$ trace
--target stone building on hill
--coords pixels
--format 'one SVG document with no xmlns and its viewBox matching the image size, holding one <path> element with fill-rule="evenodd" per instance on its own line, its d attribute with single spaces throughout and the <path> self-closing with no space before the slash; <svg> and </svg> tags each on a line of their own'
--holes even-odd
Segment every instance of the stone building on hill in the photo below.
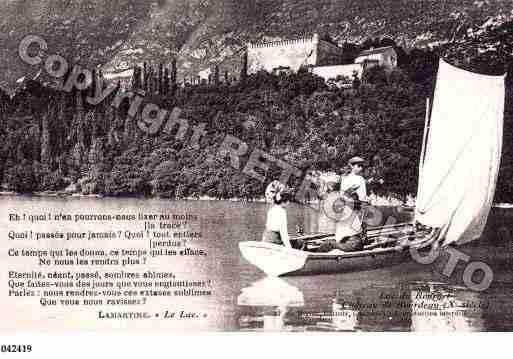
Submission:
<svg viewBox="0 0 513 359">
<path fill-rule="evenodd" d="M 318 34 L 314 34 L 313 36 L 294 40 L 289 40 L 279 41 L 257 44 L 248 44 L 247 48 L 248 54 L 248 73 L 255 73 L 261 70 L 264 70 L 270 73 L 274 72 L 278 69 L 283 70 L 297 71 L 302 67 L 308 67 L 328 64 L 342 55 L 342 49 L 339 47 L 327 41 L 321 40 Z"/>
<path fill-rule="evenodd" d="M 104 75 L 104 79 L 109 83 L 119 83 L 121 88 L 126 89 L 130 89 L 132 85 L 132 82 L 134 74 L 134 70 L 133 68 L 129 68 L 129 69 L 122 70 L 117 72 L 109 72 Z"/>
<path fill-rule="evenodd" d="M 264 70 L 270 73 L 285 73 L 296 72 L 302 67 L 306 67 L 313 73 L 321 77 L 326 81 L 343 78 L 351 82 L 356 77 L 361 80 L 366 70 L 375 66 L 382 66 L 389 70 L 397 67 L 397 53 L 392 46 L 366 50 L 360 53 L 353 64 L 340 65 L 343 54 L 343 49 L 332 43 L 321 39 L 316 33 L 313 36 L 294 40 L 289 40 L 255 44 L 248 44 L 247 50 L 249 74 Z"/>
<path fill-rule="evenodd" d="M 361 53 L 356 58 L 353 64 L 329 66 L 316 66 L 311 68 L 311 72 L 325 79 L 325 81 L 334 80 L 338 78 L 345 78 L 347 82 L 345 85 L 350 85 L 355 77 L 362 80 L 365 71 L 373 67 L 381 66 L 387 70 L 391 70 L 397 67 L 397 51 L 392 46 L 372 49 L 361 51 Z"/>
<path fill-rule="evenodd" d="M 397 63 L 398 55 L 396 51 L 392 46 L 387 46 L 389 47 L 373 48 L 361 52 L 355 60 L 355 64 L 368 63 L 374 63 L 387 69 L 392 69 L 397 67 Z"/>
</svg>

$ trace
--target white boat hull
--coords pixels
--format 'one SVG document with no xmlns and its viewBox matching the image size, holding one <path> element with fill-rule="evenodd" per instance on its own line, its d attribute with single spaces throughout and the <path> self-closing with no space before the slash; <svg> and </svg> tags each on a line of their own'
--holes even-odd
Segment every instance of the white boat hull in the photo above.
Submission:
<svg viewBox="0 0 513 359">
<path fill-rule="evenodd" d="M 249 241 L 239 243 L 240 250 L 244 258 L 269 276 L 278 276 L 296 274 L 325 273 L 350 271 L 356 268 L 361 269 L 369 269 L 378 265 L 389 264 L 394 264 L 398 259 L 402 259 L 407 253 L 393 249 L 387 249 L 368 251 L 341 254 L 337 255 L 328 253 L 312 253 L 294 249 L 287 248 L 283 246 L 270 243 Z"/>
<path fill-rule="evenodd" d="M 269 276 L 276 276 L 300 274 L 346 272 L 346 271 L 365 270 L 401 263 L 410 260 L 409 247 L 426 248 L 437 240 L 440 232 L 436 231 L 422 238 L 409 242 L 409 246 L 397 246 L 385 248 L 377 248 L 354 252 L 347 252 L 339 254 L 311 252 L 288 248 L 284 246 L 260 241 L 247 241 L 238 243 L 243 257 L 249 262 L 261 270 Z"/>
</svg>

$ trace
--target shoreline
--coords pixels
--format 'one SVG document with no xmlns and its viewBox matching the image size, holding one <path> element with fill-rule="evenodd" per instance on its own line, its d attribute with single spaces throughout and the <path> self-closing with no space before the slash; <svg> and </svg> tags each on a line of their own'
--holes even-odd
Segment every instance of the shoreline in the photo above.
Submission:
<svg viewBox="0 0 513 359">
<path fill-rule="evenodd" d="M 10 196 L 14 197 L 23 196 L 28 197 L 51 198 L 96 198 L 100 199 L 133 198 L 160 199 L 166 199 L 172 201 L 221 201 L 246 203 L 266 203 L 265 197 L 248 200 L 250 199 L 232 198 L 218 198 L 206 196 L 194 197 L 188 197 L 180 199 L 171 199 L 159 196 L 121 196 L 117 197 L 111 196 L 106 196 L 99 194 L 89 194 L 69 193 L 56 191 L 38 192 L 27 194 L 23 194 L 10 191 L 0 191 L 0 197 L 6 197 Z M 415 206 L 410 204 L 405 203 L 398 199 L 391 196 L 387 197 L 382 196 L 372 195 L 372 206 L 381 207 L 401 207 L 407 210 L 414 210 Z M 513 209 L 513 203 L 494 203 L 491 208 L 508 209 Z M 319 203 L 316 201 L 311 201 L 312 204 Z"/>
<path fill-rule="evenodd" d="M 170 199 L 166 197 L 155 195 L 157 196 L 146 196 L 142 195 L 126 196 L 108 196 L 100 194 L 90 194 L 70 193 L 55 191 L 41 192 L 27 193 L 25 194 L 12 191 L 0 191 L 0 197 L 9 197 L 7 196 L 18 197 L 22 196 L 25 197 L 54 198 L 84 198 L 115 199 L 132 198 L 155 199 L 164 199 L 172 201 L 178 201 L 182 200 L 189 201 L 220 201 L 243 202 L 266 202 L 264 197 L 251 200 L 238 198 L 218 198 L 206 196 L 194 197 L 188 197 L 180 199 Z"/>
</svg>

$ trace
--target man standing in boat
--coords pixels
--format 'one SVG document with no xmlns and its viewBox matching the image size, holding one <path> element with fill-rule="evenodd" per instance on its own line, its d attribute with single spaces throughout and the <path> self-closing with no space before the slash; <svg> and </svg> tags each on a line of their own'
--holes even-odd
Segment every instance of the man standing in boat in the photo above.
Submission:
<svg viewBox="0 0 513 359">
<path fill-rule="evenodd" d="M 342 212 L 340 218 L 336 223 L 335 240 L 332 244 L 334 249 L 342 250 L 346 252 L 363 250 L 364 240 L 362 202 L 368 202 L 367 196 L 366 181 L 361 175 L 365 161 L 363 158 L 356 156 L 347 161 L 350 168 L 350 173 L 341 177 L 340 188 L 340 200 L 338 203 Z"/>
</svg>

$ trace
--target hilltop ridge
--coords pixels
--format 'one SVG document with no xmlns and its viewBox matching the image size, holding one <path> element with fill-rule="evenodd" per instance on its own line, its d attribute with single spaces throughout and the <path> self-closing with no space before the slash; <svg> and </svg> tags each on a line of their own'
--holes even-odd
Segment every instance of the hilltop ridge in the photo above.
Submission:
<svg viewBox="0 0 513 359">
<path fill-rule="evenodd" d="M 221 64 L 228 69 L 233 69 L 240 64 L 240 57 L 247 42 L 254 42 L 293 39 L 309 33 L 329 34 L 333 41 L 341 46 L 344 42 L 361 43 L 368 39 L 389 38 L 407 50 L 468 40 L 483 25 L 494 25 L 511 17 L 513 6 L 510 0 L 315 0 L 175 0 L 144 1 L 124 0 L 93 0 L 56 3 L 49 0 L 24 1 L 14 0 L 0 4 L 0 9 L 5 16 L 0 21 L 0 86 L 12 91 L 20 77 L 33 75 L 36 71 L 17 58 L 17 47 L 22 37 L 28 34 L 35 34 L 49 39 L 51 50 L 89 67 L 103 66 L 106 71 L 118 71 L 143 62 L 170 63 L 173 56 L 178 58 L 179 72 L 186 75 L 195 74 L 215 64 Z"/>
</svg>

